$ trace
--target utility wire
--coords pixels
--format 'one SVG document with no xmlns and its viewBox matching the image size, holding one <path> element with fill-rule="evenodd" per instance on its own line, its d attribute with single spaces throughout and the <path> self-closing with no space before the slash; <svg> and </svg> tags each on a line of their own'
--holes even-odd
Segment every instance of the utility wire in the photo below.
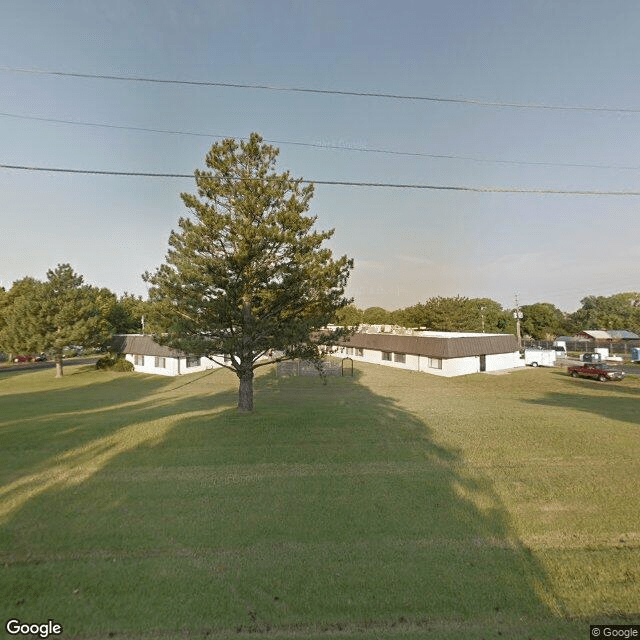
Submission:
<svg viewBox="0 0 640 640">
<path fill-rule="evenodd" d="M 311 180 L 299 179 L 300 184 L 339 186 L 389 188 L 471 192 L 480 193 L 510 193 L 533 194 L 581 195 L 596 196 L 640 196 L 640 191 L 608 191 L 586 190 L 568 190 L 541 188 L 537 189 L 512 187 L 503 188 L 497 187 L 480 187 L 400 183 L 366 182 L 330 180 Z M 194 174 L 170 173 L 135 172 L 77 169 L 26 166 L 21 165 L 0 164 L 0 168 L 26 171 L 63 173 L 93 175 L 104 175 L 138 177 L 187 178 L 194 178 Z M 220 179 L 215 176 L 208 176 L 214 179 Z M 262 180 L 260 177 L 254 180 Z"/>
<path fill-rule="evenodd" d="M 422 152 L 414 152 L 355 146 L 325 144 L 286 140 L 273 140 L 265 139 L 265 142 L 272 144 L 300 146 L 321 149 L 347 151 L 427 158 L 469 161 L 479 163 L 489 163 L 532 166 L 568 167 L 573 168 L 590 168 L 614 170 L 625 170 L 640 171 L 640 166 L 613 165 L 578 163 L 559 163 L 540 161 L 525 161 L 501 159 L 481 158 L 449 154 L 437 154 Z M 0 112 L 0 117 L 12 118 L 70 125 L 156 133 L 221 139 L 225 138 L 248 139 L 238 136 L 233 136 L 201 132 L 151 128 L 72 120 L 59 119 Z"/>
<path fill-rule="evenodd" d="M 337 90 L 319 89 L 259 84 L 249 84 L 206 81 L 195 81 L 128 76 L 97 74 L 80 73 L 50 70 L 17 68 L 13 67 L 0 67 L 0 71 L 6 72 L 79 78 L 162 84 L 230 88 L 318 94 L 352 96 L 412 101 L 424 101 L 440 103 L 449 103 L 488 107 L 523 109 L 623 113 L 635 114 L 640 113 L 640 109 L 633 108 L 598 106 L 564 105 L 537 103 L 527 103 L 492 101 L 486 101 L 468 98 L 451 98 L 447 97 L 407 95 L 378 92 L 369 92 L 350 90 Z"/>
</svg>

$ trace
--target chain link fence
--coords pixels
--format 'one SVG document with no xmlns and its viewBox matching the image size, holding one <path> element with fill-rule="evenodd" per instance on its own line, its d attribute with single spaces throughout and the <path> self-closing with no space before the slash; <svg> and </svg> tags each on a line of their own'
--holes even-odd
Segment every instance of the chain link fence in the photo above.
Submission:
<svg viewBox="0 0 640 640">
<path fill-rule="evenodd" d="M 342 362 L 334 360 L 328 360 L 321 362 L 319 366 L 310 361 L 302 360 L 295 360 L 278 362 L 276 370 L 278 377 L 285 376 L 302 376 L 306 377 L 329 376 L 342 376 Z"/>
</svg>

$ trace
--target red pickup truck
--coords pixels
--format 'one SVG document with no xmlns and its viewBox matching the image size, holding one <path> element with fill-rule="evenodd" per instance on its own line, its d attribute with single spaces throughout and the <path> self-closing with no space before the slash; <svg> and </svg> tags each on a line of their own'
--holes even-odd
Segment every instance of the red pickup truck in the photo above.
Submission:
<svg viewBox="0 0 640 640">
<path fill-rule="evenodd" d="M 612 380 L 622 380 L 625 374 L 622 370 L 615 369 L 605 364 L 593 363 L 585 363 L 585 364 L 568 367 L 568 373 L 573 377 L 583 377 L 596 379 L 602 382 Z"/>
</svg>

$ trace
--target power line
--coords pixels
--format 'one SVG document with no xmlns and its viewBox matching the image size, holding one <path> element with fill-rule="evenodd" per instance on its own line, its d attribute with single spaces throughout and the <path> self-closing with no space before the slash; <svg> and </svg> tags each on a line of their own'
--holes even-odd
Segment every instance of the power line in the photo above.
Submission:
<svg viewBox="0 0 640 640">
<path fill-rule="evenodd" d="M 608 191 L 586 190 L 565 190 L 559 189 L 506 187 L 480 187 L 399 183 L 367 182 L 332 180 L 310 180 L 300 179 L 300 184 L 382 188 L 411 189 L 489 193 L 540 194 L 600 196 L 640 196 L 640 191 Z M 15 170 L 93 175 L 104 175 L 134 177 L 189 178 L 194 178 L 194 174 L 120 171 L 76 169 L 0 164 L 0 168 Z M 213 175 L 213 179 L 219 179 Z"/>
<path fill-rule="evenodd" d="M 613 165 L 578 163 L 561 163 L 541 161 L 529 161 L 483 158 L 450 154 L 437 154 L 422 152 L 415 152 L 346 145 L 336 145 L 298 141 L 265 139 L 265 142 L 272 144 L 300 146 L 321 149 L 347 151 L 427 158 L 469 161 L 479 163 L 490 163 L 515 165 L 605 169 L 610 170 L 627 170 L 640 171 L 640 166 Z M 243 137 L 201 132 L 152 128 L 83 121 L 60 119 L 0 112 L 0 117 L 4 117 L 70 125 L 156 133 L 221 139 L 225 138 L 248 139 Z"/>
<path fill-rule="evenodd" d="M 31 69 L 8 67 L 0 67 L 0 71 L 6 72 L 79 78 L 146 83 L 211 87 L 217 87 L 285 92 L 351 96 L 411 101 L 421 101 L 470 105 L 484 107 L 571 111 L 622 113 L 636 114 L 640 113 L 640 109 L 634 108 L 599 106 L 565 105 L 537 103 L 528 103 L 493 101 L 486 101 L 469 98 L 456 98 L 433 96 L 406 95 L 380 92 L 370 92 L 350 90 L 337 90 L 291 87 L 274 85 L 238 83 L 207 81 L 197 81 L 100 74 L 77 73 L 53 70 Z"/>
</svg>

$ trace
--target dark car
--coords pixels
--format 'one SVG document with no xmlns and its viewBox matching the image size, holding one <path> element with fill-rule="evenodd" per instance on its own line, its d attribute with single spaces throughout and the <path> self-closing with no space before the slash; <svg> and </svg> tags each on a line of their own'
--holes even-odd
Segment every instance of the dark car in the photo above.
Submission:
<svg viewBox="0 0 640 640">
<path fill-rule="evenodd" d="M 625 374 L 622 370 L 613 368 L 605 364 L 601 364 L 595 363 L 591 364 L 587 363 L 582 365 L 568 367 L 568 373 L 573 377 L 583 377 L 596 379 L 602 382 L 612 380 L 622 380 Z"/>
<path fill-rule="evenodd" d="M 47 360 L 47 356 L 43 353 L 40 354 L 33 357 L 33 361 L 38 362 L 42 362 Z"/>
<path fill-rule="evenodd" d="M 14 356 L 13 361 L 15 363 L 22 363 L 31 362 L 33 358 L 32 356 L 28 355 L 17 355 L 19 356 Z"/>
</svg>

